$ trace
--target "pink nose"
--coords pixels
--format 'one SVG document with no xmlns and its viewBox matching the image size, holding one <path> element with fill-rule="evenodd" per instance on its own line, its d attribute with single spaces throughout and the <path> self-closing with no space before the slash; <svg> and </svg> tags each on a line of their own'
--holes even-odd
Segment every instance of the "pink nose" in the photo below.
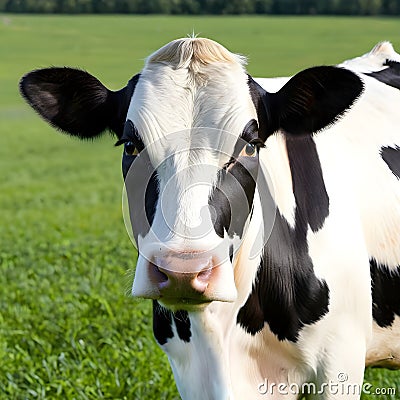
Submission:
<svg viewBox="0 0 400 400">
<path fill-rule="evenodd" d="M 207 301 L 207 290 L 216 272 L 216 268 L 211 257 L 202 257 L 179 255 L 169 257 L 155 258 L 153 263 L 149 263 L 149 272 L 151 283 L 157 287 L 161 298 L 173 302 L 180 300 L 184 302 L 202 303 Z"/>
</svg>

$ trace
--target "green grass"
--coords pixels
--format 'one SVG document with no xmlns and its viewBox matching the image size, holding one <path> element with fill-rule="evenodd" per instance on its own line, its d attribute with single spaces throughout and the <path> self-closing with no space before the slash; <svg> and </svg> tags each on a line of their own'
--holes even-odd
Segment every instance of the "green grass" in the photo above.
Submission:
<svg viewBox="0 0 400 400">
<path fill-rule="evenodd" d="M 50 65 L 69 65 L 87 69 L 112 89 L 119 88 L 140 69 L 146 56 L 169 40 L 194 32 L 218 40 L 232 50 L 249 56 L 249 73 L 260 76 L 288 75 L 310 65 L 333 63 L 364 53 L 380 40 L 389 39 L 400 49 L 399 22 L 395 19 L 346 18 L 181 17 L 91 16 L 24 16 L 0 15 L 0 309 L 0 399 L 179 399 L 165 355 L 157 348 L 152 337 L 150 304 L 145 301 L 135 301 L 128 296 L 136 254 L 129 241 L 121 217 L 122 179 L 120 175 L 120 149 L 113 148 L 113 138 L 107 137 L 96 142 L 82 143 L 54 132 L 27 107 L 19 96 L 17 86 L 19 78 L 29 70 Z M 369 370 L 365 379 L 376 387 L 396 387 L 400 394 L 398 372 Z M 395 399 L 399 396 L 364 396 L 363 399 Z"/>
</svg>

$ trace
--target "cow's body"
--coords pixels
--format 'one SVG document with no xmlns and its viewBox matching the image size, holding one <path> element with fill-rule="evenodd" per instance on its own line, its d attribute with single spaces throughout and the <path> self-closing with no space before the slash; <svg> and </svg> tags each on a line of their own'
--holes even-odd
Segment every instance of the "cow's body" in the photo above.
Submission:
<svg viewBox="0 0 400 400">
<path fill-rule="evenodd" d="M 120 92 L 111 92 L 75 71 L 73 85 L 88 80 L 96 102 L 80 94 L 81 87 L 72 95 L 62 85 L 70 71 L 58 70 L 37 71 L 26 76 L 20 86 L 31 105 L 50 121 L 71 134 L 93 137 L 109 126 L 126 146 L 123 164 L 128 194 L 134 201 L 133 231 L 140 253 L 133 290 L 134 295 L 153 299 L 153 327 L 156 340 L 167 354 L 182 398 L 191 400 L 264 399 L 296 399 L 308 383 L 309 399 L 359 399 L 365 364 L 400 368 L 400 130 L 399 57 L 388 43 L 382 44 L 366 56 L 343 63 L 340 68 L 322 67 L 304 71 L 293 78 L 252 80 L 243 69 L 243 59 L 204 39 L 182 39 L 164 47 L 149 58 L 144 69 Z M 135 168 L 148 176 L 145 197 L 138 198 Z M 86 121 L 78 123 L 83 113 Z"/>
<path fill-rule="evenodd" d="M 350 152 L 349 158 L 353 163 L 339 180 L 347 181 L 349 171 L 354 171 L 354 176 L 348 193 L 354 192 L 355 187 L 358 193 L 357 210 L 361 210 L 362 229 L 367 241 L 367 249 L 370 260 L 370 270 L 374 284 L 372 288 L 376 294 L 372 334 L 372 340 L 368 343 L 366 361 L 366 366 L 382 366 L 392 368 L 400 368 L 400 320 L 399 316 L 400 298 L 398 292 L 400 288 L 400 272 L 399 268 L 400 246 L 399 224 L 400 220 L 400 192 L 398 175 L 387 173 L 387 164 L 382 163 L 383 157 L 376 157 L 384 147 L 397 148 L 399 141 L 399 130 L 400 119 L 397 111 L 400 99 L 399 84 L 398 80 L 389 86 L 365 76 L 366 91 L 357 105 L 351 111 L 351 117 L 327 130 L 331 138 L 318 136 L 315 139 L 322 165 L 332 165 L 331 159 L 341 160 L 334 151 L 335 147 L 341 152 L 347 147 Z M 345 62 L 339 65 L 362 74 L 373 74 L 377 71 L 385 71 L 386 60 L 400 61 L 400 57 L 394 51 L 389 43 L 378 44 L 369 54 Z M 287 77 L 274 79 L 257 79 L 258 83 L 270 92 L 278 91 L 287 81 Z M 327 160 L 323 159 L 323 149 L 326 145 Z M 380 275 L 376 260 L 385 272 Z M 341 136 L 345 143 L 338 141 Z M 348 146 L 350 140 L 354 147 Z M 388 275 L 387 270 L 392 271 Z"/>
</svg>

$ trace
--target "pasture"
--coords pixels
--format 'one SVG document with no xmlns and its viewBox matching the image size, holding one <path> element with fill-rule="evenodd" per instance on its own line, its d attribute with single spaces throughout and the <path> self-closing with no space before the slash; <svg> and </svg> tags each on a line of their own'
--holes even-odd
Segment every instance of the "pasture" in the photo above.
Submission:
<svg viewBox="0 0 400 400">
<path fill-rule="evenodd" d="M 18 95 L 18 79 L 29 70 L 51 65 L 74 66 L 88 70 L 111 89 L 119 89 L 140 69 L 146 56 L 170 40 L 193 32 L 219 41 L 231 50 L 249 56 L 249 72 L 255 76 L 275 76 L 292 74 L 308 66 L 322 64 L 333 64 L 369 51 L 378 41 L 389 40 L 400 50 L 399 22 L 395 19 L 358 18 L 218 17 L 108 16 L 26 16 L 0 15 L 0 297 L 0 399 L 179 399 L 166 357 L 157 347 L 152 336 L 150 302 L 131 299 L 129 295 L 136 255 L 124 227 L 121 208 L 122 182 L 120 162 L 121 149 L 112 147 L 115 140 L 108 135 L 96 142 L 81 142 L 55 132 L 35 115 Z M 372 385 L 370 389 L 396 387 L 397 395 L 363 395 L 363 399 L 398 399 L 400 394 L 400 372 L 369 370 L 364 380 Z"/>
</svg>

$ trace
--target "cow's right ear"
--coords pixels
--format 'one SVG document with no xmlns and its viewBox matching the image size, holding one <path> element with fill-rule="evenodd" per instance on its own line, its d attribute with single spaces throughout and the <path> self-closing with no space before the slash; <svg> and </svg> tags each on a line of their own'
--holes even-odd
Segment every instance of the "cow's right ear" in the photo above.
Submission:
<svg viewBox="0 0 400 400">
<path fill-rule="evenodd" d="M 57 128 L 81 139 L 95 138 L 108 129 L 114 132 L 118 137 L 122 136 L 123 127 L 132 94 L 139 75 L 131 79 L 127 86 L 120 90 L 115 92 L 108 89 L 96 78 L 84 71 L 70 68 L 58 68 L 54 67 L 32 71 L 20 80 L 20 92 L 26 100 L 44 119 Z"/>
</svg>

